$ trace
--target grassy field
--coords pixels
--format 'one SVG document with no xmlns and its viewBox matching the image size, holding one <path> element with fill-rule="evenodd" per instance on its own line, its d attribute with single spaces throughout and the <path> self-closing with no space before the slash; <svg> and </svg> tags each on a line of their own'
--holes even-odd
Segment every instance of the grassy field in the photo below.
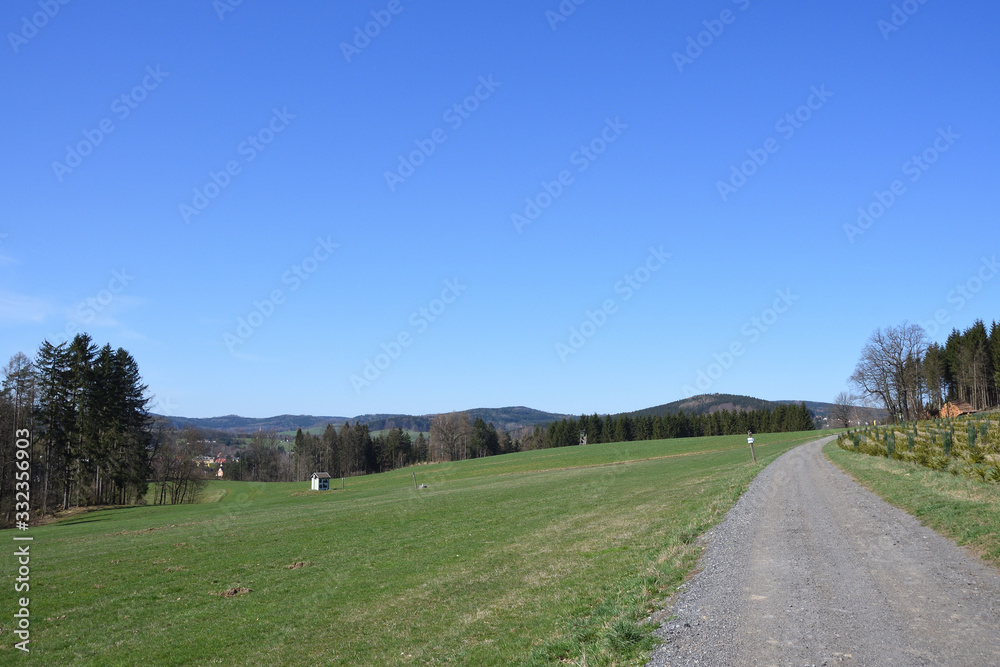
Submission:
<svg viewBox="0 0 1000 667">
<path fill-rule="evenodd" d="M 317 436 L 322 436 L 325 430 L 325 427 L 318 427 L 318 426 L 302 430 L 306 433 Z M 297 429 L 295 430 L 288 430 L 277 432 L 277 435 L 285 437 L 294 438 L 297 434 Z"/>
<path fill-rule="evenodd" d="M 117 509 L 89 513 L 31 529 L 31 649 L 27 663 L 66 664 L 410 665 L 641 664 L 651 641 L 645 619 L 693 566 L 697 553 L 695 538 L 720 519 L 760 468 L 751 466 L 744 436 L 592 445 L 425 466 L 348 480 L 346 491 L 307 492 L 307 485 L 210 482 L 201 505 Z M 821 433 L 758 435 L 757 455 L 763 463 Z M 11 612 L 0 617 L 0 655 L 12 654 Z M 3 560 L 6 591 L 13 591 L 15 562 L 9 547 Z M 427 489 L 414 490 L 412 472 Z"/>
<path fill-rule="evenodd" d="M 957 474 L 957 469 L 947 472 L 930 469 L 919 464 L 847 451 L 830 442 L 824 449 L 825 456 L 864 486 L 895 506 L 915 516 L 925 525 L 965 546 L 989 562 L 1000 567 L 1000 484 L 982 482 Z"/>
</svg>

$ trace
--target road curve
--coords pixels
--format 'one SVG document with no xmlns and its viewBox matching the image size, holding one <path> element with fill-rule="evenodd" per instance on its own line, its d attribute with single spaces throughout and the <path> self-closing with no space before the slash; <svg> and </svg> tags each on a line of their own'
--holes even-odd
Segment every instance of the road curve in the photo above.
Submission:
<svg viewBox="0 0 1000 667">
<path fill-rule="evenodd" d="M 664 643 L 655 650 L 647 667 L 674 665 L 725 666 L 734 665 L 919 665 L 980 666 L 1000 665 L 1000 573 L 861 487 L 825 459 L 820 450 L 831 437 L 792 449 L 761 472 L 722 523 L 709 533 L 700 573 L 681 588 L 658 635 Z"/>
</svg>

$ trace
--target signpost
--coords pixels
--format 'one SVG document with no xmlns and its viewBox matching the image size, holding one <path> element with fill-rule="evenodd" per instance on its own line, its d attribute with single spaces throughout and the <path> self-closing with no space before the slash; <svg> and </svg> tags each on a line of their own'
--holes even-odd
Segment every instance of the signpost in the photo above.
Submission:
<svg viewBox="0 0 1000 667">
<path fill-rule="evenodd" d="M 748 431 L 748 442 L 753 460 L 753 464 L 757 464 L 754 448 L 754 440 L 752 431 Z"/>
</svg>

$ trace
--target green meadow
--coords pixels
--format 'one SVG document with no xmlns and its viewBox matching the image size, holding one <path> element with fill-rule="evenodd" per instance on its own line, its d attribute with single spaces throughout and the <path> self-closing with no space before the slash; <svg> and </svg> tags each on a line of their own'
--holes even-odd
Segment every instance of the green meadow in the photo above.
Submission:
<svg viewBox="0 0 1000 667">
<path fill-rule="evenodd" d="M 13 649 L 11 602 L 0 619 L 1 661 L 54 664 L 135 665 L 421 665 L 613 665 L 642 664 L 652 643 L 649 617 L 692 568 L 698 554 L 697 537 L 722 518 L 761 467 L 751 464 L 745 436 L 603 444 L 537 451 L 459 462 L 418 466 L 388 473 L 347 479 L 345 489 L 310 493 L 307 484 L 209 482 L 198 505 L 125 508 L 84 513 L 31 529 L 31 653 L 25 657 Z M 794 446 L 823 436 L 821 432 L 757 435 L 757 456 L 763 465 Z M 11 541 L 17 531 L 3 531 L 6 600 L 12 600 L 16 565 Z"/>
</svg>

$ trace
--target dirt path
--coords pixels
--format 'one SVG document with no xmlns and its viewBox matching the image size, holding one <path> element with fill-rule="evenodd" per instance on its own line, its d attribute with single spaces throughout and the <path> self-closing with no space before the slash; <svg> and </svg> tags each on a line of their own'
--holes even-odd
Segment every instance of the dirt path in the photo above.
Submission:
<svg viewBox="0 0 1000 667">
<path fill-rule="evenodd" d="M 665 643 L 656 650 L 648 666 L 679 665 L 721 666 L 736 665 L 949 665 L 1000 666 L 1000 574 L 856 484 L 825 459 L 820 450 L 827 438 L 789 451 L 761 473 L 723 522 L 710 533 L 701 572 L 681 590 L 670 613 L 677 615 L 657 631 Z"/>
</svg>

